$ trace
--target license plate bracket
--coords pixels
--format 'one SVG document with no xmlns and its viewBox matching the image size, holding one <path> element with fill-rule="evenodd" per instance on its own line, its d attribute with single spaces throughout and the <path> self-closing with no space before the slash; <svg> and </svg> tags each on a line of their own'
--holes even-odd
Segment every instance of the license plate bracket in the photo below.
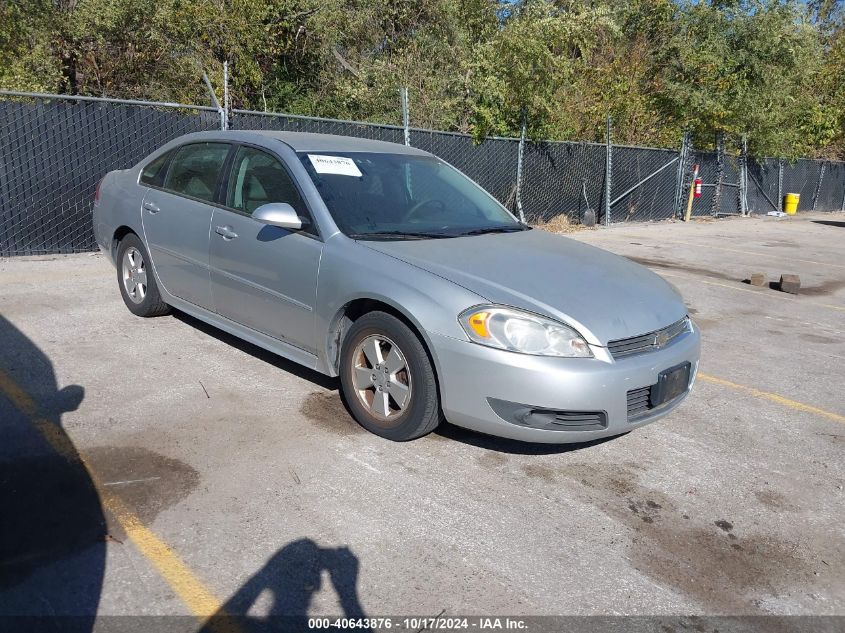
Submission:
<svg viewBox="0 0 845 633">
<path fill-rule="evenodd" d="M 651 387 L 651 401 L 652 407 L 656 407 L 666 403 L 678 397 L 687 391 L 689 383 L 691 368 L 691 362 L 685 362 L 660 372 L 657 383 Z"/>
</svg>

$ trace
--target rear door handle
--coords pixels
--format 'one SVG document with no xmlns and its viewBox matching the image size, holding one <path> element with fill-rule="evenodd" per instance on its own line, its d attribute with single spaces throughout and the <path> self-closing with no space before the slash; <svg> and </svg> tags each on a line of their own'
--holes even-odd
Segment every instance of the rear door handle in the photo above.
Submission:
<svg viewBox="0 0 845 633">
<path fill-rule="evenodd" d="M 233 231 L 230 226 L 218 226 L 215 228 L 215 232 L 220 235 L 226 240 L 230 240 L 238 237 L 238 234 Z"/>
<path fill-rule="evenodd" d="M 160 211 L 160 209 L 155 203 L 151 202 L 144 202 L 143 207 L 151 213 L 154 214 Z"/>
</svg>

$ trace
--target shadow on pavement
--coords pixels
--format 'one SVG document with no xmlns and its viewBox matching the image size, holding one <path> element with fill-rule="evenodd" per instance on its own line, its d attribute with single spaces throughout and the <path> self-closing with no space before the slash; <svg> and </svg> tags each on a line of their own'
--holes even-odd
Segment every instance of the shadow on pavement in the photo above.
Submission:
<svg viewBox="0 0 845 633">
<path fill-rule="evenodd" d="M 222 612 L 214 615 L 204 625 L 202 633 L 230 630 L 239 630 L 248 633 L 259 631 L 308 631 L 308 612 L 313 596 L 321 587 L 323 572 L 328 572 L 331 584 L 338 595 L 344 618 L 366 618 L 359 600 L 357 588 L 359 561 L 348 547 L 324 548 L 309 539 L 301 539 L 284 546 L 223 605 Z M 256 604 L 265 615 L 254 615 L 249 612 Z"/>
<path fill-rule="evenodd" d="M 564 444 L 550 444 L 525 442 L 484 434 L 447 423 L 440 425 L 432 434 L 487 450 L 518 455 L 537 455 L 560 454 L 590 448 L 618 438 L 627 433 L 585 442 Z"/>
<path fill-rule="evenodd" d="M 338 391 L 343 406 L 350 417 L 354 417 L 339 387 L 339 378 L 330 378 L 227 333 L 213 326 L 182 312 L 173 311 L 174 317 L 207 335 L 280 369 L 331 391 Z M 613 437 L 575 444 L 551 444 L 527 443 L 486 435 L 445 423 L 440 425 L 433 433 L 437 436 L 450 439 L 490 450 L 514 454 L 533 455 L 554 454 L 587 448 L 614 439 Z"/>
<path fill-rule="evenodd" d="M 4 389 L 0 393 L 0 557 L 0 629 L 11 622 L 8 618 L 14 615 L 15 629 L 25 626 L 18 616 L 30 616 L 29 627 L 79 632 L 92 631 L 101 593 L 105 564 L 106 524 L 97 491 L 72 442 L 62 427 L 60 416 L 79 407 L 85 390 L 76 384 L 59 389 L 50 359 L 25 335 L 6 319 L 0 316 L 0 337 L 3 352 L 0 356 L 0 380 Z M 37 402 L 38 412 L 20 412 L 3 392 L 14 392 L 19 386 Z"/>
<path fill-rule="evenodd" d="M 282 370 L 309 381 L 325 389 L 332 390 L 339 390 L 339 379 L 331 378 L 248 342 L 178 310 L 173 310 L 172 315 L 177 319 L 209 336 Z"/>
</svg>

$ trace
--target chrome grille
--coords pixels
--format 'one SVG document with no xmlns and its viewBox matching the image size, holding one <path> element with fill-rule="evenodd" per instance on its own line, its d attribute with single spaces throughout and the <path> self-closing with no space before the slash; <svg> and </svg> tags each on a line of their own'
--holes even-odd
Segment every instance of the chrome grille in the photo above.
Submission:
<svg viewBox="0 0 845 633">
<path fill-rule="evenodd" d="M 662 329 L 639 336 L 608 342 L 608 349 L 611 355 L 616 358 L 657 350 L 669 345 L 674 339 L 685 332 L 689 331 L 688 322 L 688 316 Z"/>
</svg>

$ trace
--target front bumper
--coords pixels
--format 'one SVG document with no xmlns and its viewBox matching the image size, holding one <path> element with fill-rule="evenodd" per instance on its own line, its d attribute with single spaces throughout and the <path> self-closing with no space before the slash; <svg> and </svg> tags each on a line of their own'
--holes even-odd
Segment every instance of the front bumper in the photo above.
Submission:
<svg viewBox="0 0 845 633">
<path fill-rule="evenodd" d="M 679 405 L 689 393 L 695 380 L 700 354 L 700 331 L 693 325 L 692 331 L 680 336 L 664 349 L 615 360 L 602 348 L 593 348 L 597 358 L 557 358 L 526 355 L 490 348 L 463 340 L 431 334 L 437 364 L 443 410 L 446 418 L 454 424 L 488 434 L 530 442 L 553 443 L 583 442 L 624 433 L 663 417 Z M 605 412 L 606 427 L 598 430 L 553 430 L 534 428 L 500 417 L 491 406 L 491 400 L 522 404 L 540 410 Z M 685 362 L 691 363 L 689 388 L 681 397 L 628 421 L 628 392 L 655 384 L 660 372 Z"/>
</svg>

